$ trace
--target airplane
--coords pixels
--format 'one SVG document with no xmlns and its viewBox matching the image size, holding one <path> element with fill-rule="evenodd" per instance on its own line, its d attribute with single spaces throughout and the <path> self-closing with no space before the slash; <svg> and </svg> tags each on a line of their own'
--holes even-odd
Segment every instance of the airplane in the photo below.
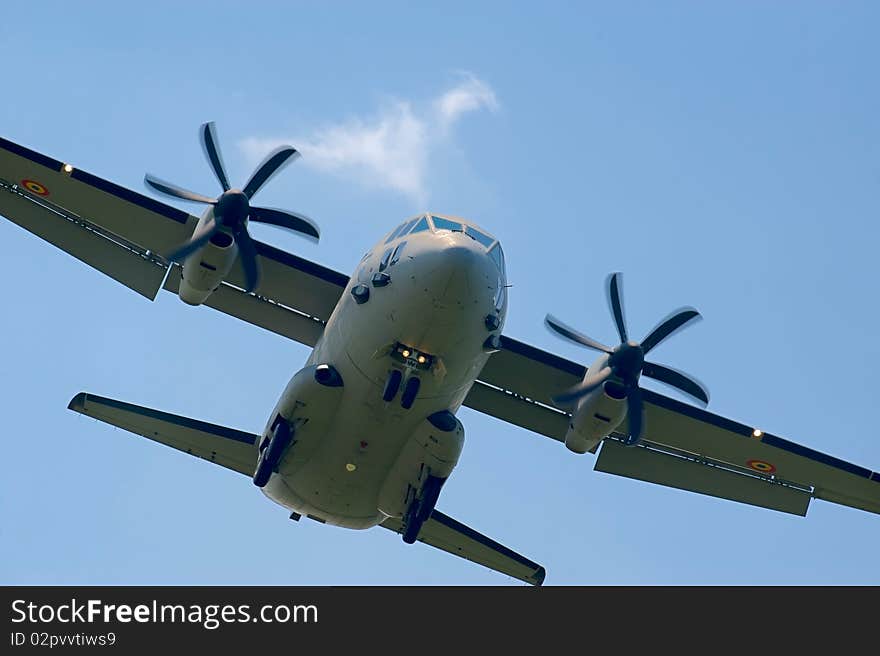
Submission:
<svg viewBox="0 0 880 656">
<path fill-rule="evenodd" d="M 463 451 L 464 427 L 456 414 L 462 405 L 560 442 L 573 452 L 594 454 L 597 471 L 802 516 L 815 498 L 880 514 L 880 474 L 640 386 L 641 375 L 671 385 L 705 407 L 709 399 L 705 386 L 683 372 L 644 359 L 655 346 L 700 317 L 692 307 L 675 311 L 639 342 L 630 338 L 624 318 L 620 274 L 609 275 L 605 289 L 620 343 L 610 347 L 548 315 L 544 322 L 554 334 L 600 354 L 588 367 L 502 334 L 508 301 L 504 254 L 498 239 L 472 221 L 439 213 L 423 212 L 399 224 L 369 249 L 349 276 L 253 239 L 247 229 L 249 221 L 268 223 L 317 241 L 320 234 L 316 223 L 302 214 L 250 205 L 255 194 L 300 153 L 286 145 L 270 153 L 240 190 L 229 184 L 213 122 L 199 128 L 201 146 L 222 191 L 218 198 L 195 193 L 147 174 L 144 181 L 152 191 L 207 207 L 199 217 L 0 137 L 0 215 L 152 301 L 164 289 L 191 306 L 206 306 L 313 348 L 303 367 L 294 373 L 260 433 L 246 432 L 86 392 L 73 396 L 69 409 L 248 476 L 267 498 L 289 510 L 291 516 L 356 530 L 380 526 L 400 534 L 405 543 L 421 542 L 535 586 L 545 582 L 546 568 L 436 509 L 438 500 Z"/>
</svg>

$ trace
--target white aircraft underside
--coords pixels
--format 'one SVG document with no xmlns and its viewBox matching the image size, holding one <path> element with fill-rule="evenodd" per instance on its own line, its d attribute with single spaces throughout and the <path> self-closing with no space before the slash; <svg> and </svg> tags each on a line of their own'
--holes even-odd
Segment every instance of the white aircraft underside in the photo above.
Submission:
<svg viewBox="0 0 880 656">
<path fill-rule="evenodd" d="M 803 516 L 814 497 L 880 514 L 880 474 L 638 386 L 640 374 L 661 380 L 704 402 L 709 399 L 698 383 L 642 357 L 664 337 L 655 330 L 638 344 L 627 337 L 621 313 L 613 309 L 622 344 L 611 349 L 547 316 L 554 332 L 604 353 L 588 368 L 502 334 L 507 303 L 503 253 L 496 239 L 471 222 L 436 214 L 422 214 L 401 224 L 366 254 L 349 277 L 249 238 L 247 220 L 274 223 L 316 239 L 317 227 L 303 215 L 250 206 L 250 198 L 296 151 L 289 147 L 272 153 L 239 192 L 227 183 L 210 123 L 200 131 L 209 161 L 225 192 L 213 200 L 147 176 L 147 183 L 162 193 L 210 204 L 200 218 L 7 140 L 0 138 L 0 214 L 152 301 L 163 288 L 191 305 L 205 305 L 313 348 L 305 366 L 294 374 L 259 435 L 84 392 L 75 395 L 68 408 L 248 476 L 273 501 L 291 510 L 291 519 L 303 517 L 360 530 L 378 525 L 534 585 L 544 582 L 545 568 L 437 510 L 435 505 L 463 450 L 464 428 L 454 414 L 464 405 L 563 443 L 576 453 L 596 454 L 595 470 Z M 671 320 L 669 334 L 691 320 L 698 313 L 687 309 Z M 617 296 L 617 277 L 611 277 L 608 293 Z"/>
<path fill-rule="evenodd" d="M 443 410 L 457 411 L 489 356 L 483 346 L 489 335 L 485 318 L 499 315 L 494 305 L 499 286 L 504 284 L 502 273 L 481 243 L 461 232 L 426 230 L 390 242 L 380 241 L 358 266 L 307 362 L 307 368 L 328 363 L 337 370 L 344 384 L 341 388 L 316 385 L 312 375 L 305 379 L 309 404 L 303 408 L 296 375 L 271 415 L 263 436 L 267 441 L 278 413 L 296 426 L 294 441 L 264 491 L 271 499 L 301 514 L 349 528 L 367 528 L 405 513 L 408 491 L 418 488 L 428 471 L 448 477 L 456 463 L 460 444 L 444 445 L 450 452 L 445 462 L 431 456 L 433 451 L 421 443 L 434 435 L 434 440 L 457 437 L 456 431 L 444 432 L 430 425 L 426 417 Z M 399 260 L 385 269 L 391 281 L 380 288 L 371 286 L 372 275 L 378 272 L 383 253 L 407 242 Z M 409 365 L 392 357 L 402 346 L 431 359 L 431 367 L 423 369 L 416 360 Z M 419 390 L 410 409 L 402 407 L 403 393 L 412 376 L 420 380 Z M 387 402 L 382 393 L 392 371 L 401 371 L 400 390 Z M 360 305 L 349 292 L 358 283 L 368 287 L 370 298 Z M 507 303 L 501 305 L 500 329 Z"/>
</svg>

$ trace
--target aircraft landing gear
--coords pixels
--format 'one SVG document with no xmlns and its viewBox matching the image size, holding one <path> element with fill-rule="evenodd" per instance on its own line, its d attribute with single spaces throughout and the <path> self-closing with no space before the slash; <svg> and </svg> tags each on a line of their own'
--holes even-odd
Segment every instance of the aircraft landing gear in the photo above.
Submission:
<svg viewBox="0 0 880 656">
<path fill-rule="evenodd" d="M 253 482 L 257 487 L 262 488 L 267 484 L 272 474 L 278 465 L 284 451 L 293 440 L 293 431 L 288 421 L 279 416 L 276 420 L 272 437 L 262 451 L 253 478 Z"/>
<path fill-rule="evenodd" d="M 401 406 L 405 409 L 411 408 L 414 402 L 420 388 L 420 380 L 418 376 L 413 375 L 408 378 L 401 396 Z"/>
<path fill-rule="evenodd" d="M 401 405 L 404 409 L 410 409 L 414 402 L 419 391 L 421 382 L 419 377 L 411 374 L 403 385 L 403 390 L 400 401 Z M 388 377 L 384 386 L 382 395 L 383 401 L 388 402 L 392 401 L 400 390 L 403 379 L 403 373 L 397 369 L 393 369 L 389 373 Z"/>
<path fill-rule="evenodd" d="M 421 497 L 412 500 L 403 518 L 404 528 L 402 536 L 404 543 L 411 544 L 415 542 L 424 523 L 431 515 L 438 500 L 443 485 L 447 479 L 429 475 L 424 484 Z"/>
<path fill-rule="evenodd" d="M 402 373 L 396 369 L 390 371 L 383 390 L 383 400 L 386 402 L 390 402 L 397 395 L 402 379 Z"/>
</svg>

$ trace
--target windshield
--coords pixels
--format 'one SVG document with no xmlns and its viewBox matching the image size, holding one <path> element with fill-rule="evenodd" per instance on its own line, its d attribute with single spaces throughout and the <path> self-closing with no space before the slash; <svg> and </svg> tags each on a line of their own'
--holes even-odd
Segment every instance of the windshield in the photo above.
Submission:
<svg viewBox="0 0 880 656">
<path fill-rule="evenodd" d="M 385 241 L 386 245 L 397 237 L 407 233 L 410 228 L 417 222 L 418 222 L 421 217 L 416 217 L 416 218 L 409 220 L 397 227 Z"/>
<path fill-rule="evenodd" d="M 463 227 L 461 223 L 437 216 L 432 216 L 432 220 L 436 230 L 446 230 L 463 232 Z"/>
<path fill-rule="evenodd" d="M 466 232 L 467 235 L 473 238 L 484 246 L 488 249 L 495 241 L 495 239 L 483 233 L 476 229 L 471 226 L 468 226 Z"/>
<path fill-rule="evenodd" d="M 450 219 L 434 215 L 431 217 L 435 230 L 447 230 L 457 232 L 463 232 L 476 241 L 488 249 L 496 242 L 495 238 L 470 225 Z"/>
<path fill-rule="evenodd" d="M 504 265 L 504 259 L 503 252 L 501 248 L 500 243 L 496 243 L 495 245 L 489 252 L 490 257 L 492 258 L 499 270 L 503 274 L 505 270 Z"/>
</svg>

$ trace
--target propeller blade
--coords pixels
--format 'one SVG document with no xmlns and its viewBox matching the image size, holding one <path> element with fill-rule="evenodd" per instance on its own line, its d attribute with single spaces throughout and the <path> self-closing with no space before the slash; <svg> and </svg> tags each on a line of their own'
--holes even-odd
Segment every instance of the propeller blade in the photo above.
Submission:
<svg viewBox="0 0 880 656">
<path fill-rule="evenodd" d="M 194 233 L 190 240 L 167 256 L 167 260 L 175 262 L 181 262 L 186 259 L 189 255 L 198 250 L 205 245 L 219 228 L 219 227 L 213 219 L 204 225 L 201 229 Z"/>
<path fill-rule="evenodd" d="M 240 257 L 245 279 L 245 289 L 246 293 L 250 293 L 254 291 L 259 284 L 260 276 L 260 270 L 257 256 L 256 247 L 247 230 L 243 228 L 236 236 L 236 242 L 239 248 Z"/>
<path fill-rule="evenodd" d="M 198 203 L 209 204 L 213 204 L 217 201 L 206 196 L 184 189 L 173 184 L 159 179 L 147 173 L 144 179 L 145 184 L 157 191 L 163 194 L 180 199 Z"/>
<path fill-rule="evenodd" d="M 242 190 L 249 199 L 252 198 L 259 189 L 286 164 L 294 160 L 300 153 L 290 146 L 281 146 L 273 151 L 266 157 L 253 174 Z"/>
<path fill-rule="evenodd" d="M 644 354 L 648 354 L 655 347 L 690 322 L 701 317 L 698 311 L 691 307 L 685 307 L 674 311 L 664 319 L 642 340 L 641 344 Z"/>
<path fill-rule="evenodd" d="M 554 317 L 548 314 L 545 318 L 545 324 L 550 330 L 575 343 L 586 347 L 595 350 L 609 354 L 613 352 L 611 348 L 602 344 L 571 328 Z"/>
<path fill-rule="evenodd" d="M 700 401 L 703 405 L 707 405 L 709 401 L 709 395 L 705 386 L 694 378 L 670 367 L 665 366 L 645 361 L 642 371 L 644 375 L 676 388 Z"/>
<path fill-rule="evenodd" d="M 314 221 L 304 215 L 298 213 L 270 208 L 255 207 L 250 209 L 250 220 L 280 227 L 299 233 L 318 242 L 320 235 L 319 230 Z"/>
<path fill-rule="evenodd" d="M 224 192 L 229 190 L 231 187 L 228 180 L 217 143 L 216 130 L 214 122 L 209 122 L 202 125 L 200 129 L 201 142 L 205 155 L 209 162 Z"/>
<path fill-rule="evenodd" d="M 629 389 L 627 396 L 627 409 L 628 435 L 624 443 L 627 446 L 634 446 L 641 440 L 643 429 L 643 408 L 642 391 L 638 386 L 634 386 Z"/>
<path fill-rule="evenodd" d="M 574 386 L 558 395 L 552 397 L 552 400 L 559 405 L 566 405 L 571 403 L 588 394 L 607 380 L 612 375 L 612 369 L 607 366 L 594 374 L 586 378 L 580 383 Z"/>
<path fill-rule="evenodd" d="M 628 340 L 622 304 L 622 274 L 618 272 L 612 274 L 608 277 L 606 289 L 608 302 L 613 315 L 620 339 L 622 344 L 625 344 Z"/>
</svg>

